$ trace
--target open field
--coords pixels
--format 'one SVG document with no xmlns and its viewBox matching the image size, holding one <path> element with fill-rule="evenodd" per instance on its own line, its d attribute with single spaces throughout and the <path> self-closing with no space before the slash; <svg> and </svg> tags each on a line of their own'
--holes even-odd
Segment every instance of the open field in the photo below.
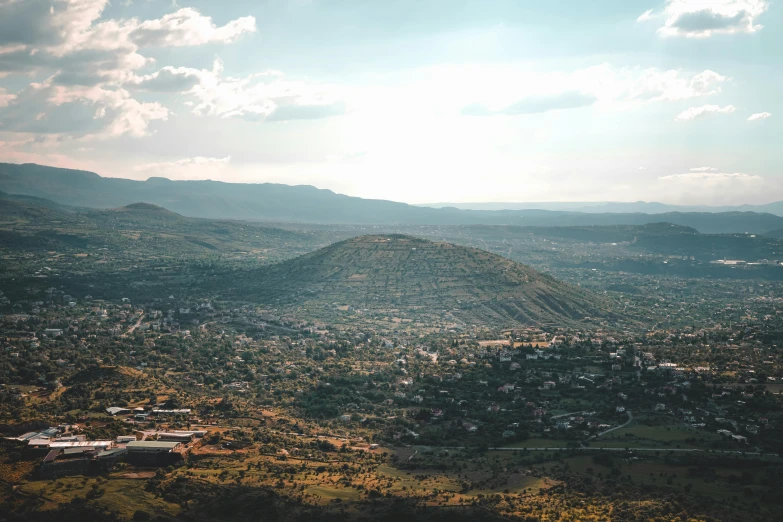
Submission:
<svg viewBox="0 0 783 522">
<path fill-rule="evenodd" d="M 111 477 L 107 479 L 97 479 L 89 477 L 67 477 L 52 481 L 34 481 L 23 484 L 20 488 L 24 493 L 33 494 L 45 501 L 42 509 L 52 509 L 62 504 L 70 502 L 75 498 L 92 499 L 96 505 L 116 513 L 120 516 L 130 519 L 135 511 L 140 510 L 153 513 L 157 512 L 175 515 L 179 512 L 180 508 L 177 504 L 169 503 L 152 493 L 145 491 L 143 483 L 138 480 Z"/>
</svg>

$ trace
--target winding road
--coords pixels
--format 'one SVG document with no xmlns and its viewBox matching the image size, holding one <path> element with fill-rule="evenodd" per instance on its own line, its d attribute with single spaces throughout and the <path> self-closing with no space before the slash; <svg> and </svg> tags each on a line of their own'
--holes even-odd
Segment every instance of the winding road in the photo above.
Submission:
<svg viewBox="0 0 783 522">
<path fill-rule="evenodd" d="M 611 432 L 625 427 L 629 425 L 633 420 L 632 412 L 630 410 L 626 410 L 628 418 L 627 422 L 618 426 L 610 428 L 598 434 L 591 438 L 591 439 L 599 437 Z"/>
</svg>

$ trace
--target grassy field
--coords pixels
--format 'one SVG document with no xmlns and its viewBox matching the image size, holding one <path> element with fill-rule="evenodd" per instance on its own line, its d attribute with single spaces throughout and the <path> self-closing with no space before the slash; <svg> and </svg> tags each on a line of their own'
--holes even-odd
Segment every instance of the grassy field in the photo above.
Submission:
<svg viewBox="0 0 783 522">
<path fill-rule="evenodd" d="M 622 471 L 622 477 L 628 476 L 633 483 L 653 485 L 675 491 L 684 492 L 687 486 L 690 493 L 722 500 L 736 496 L 742 501 L 744 486 L 729 481 L 728 477 L 739 474 L 738 470 L 731 468 L 715 468 L 716 475 L 714 479 L 707 479 L 689 474 L 689 468 L 685 466 L 672 466 L 661 461 L 651 460 L 627 460 L 619 458 L 614 458 L 615 465 Z M 566 459 L 560 462 L 551 462 L 544 465 L 545 469 L 551 470 L 557 466 L 567 465 L 570 471 L 589 474 L 601 474 L 605 476 L 610 471 L 609 467 L 595 463 L 591 456 L 579 456 Z M 763 474 L 763 470 L 754 470 L 751 474 L 756 485 L 749 486 L 755 494 L 767 488 L 758 485 Z M 751 503 L 751 498 L 746 500 Z"/>
<path fill-rule="evenodd" d="M 515 443 L 504 445 L 505 447 L 520 448 L 536 448 L 559 447 L 566 447 L 568 441 L 555 439 L 531 438 L 526 440 Z"/>
<path fill-rule="evenodd" d="M 146 511 L 152 513 L 165 513 L 173 516 L 179 513 L 180 506 L 166 501 L 145 490 L 143 481 L 134 479 L 112 478 L 105 480 L 96 479 L 91 477 L 67 477 L 52 481 L 35 481 L 26 483 L 21 486 L 22 491 L 37 495 L 44 499 L 45 503 L 42 509 L 50 509 L 69 502 L 77 497 L 84 498 L 92 491 L 94 486 L 103 491 L 102 495 L 93 501 L 98 506 L 116 512 L 120 517 L 130 518 L 136 510 Z"/>
<path fill-rule="evenodd" d="M 318 496 L 324 499 L 357 500 L 361 497 L 360 492 L 352 488 L 342 488 L 322 486 L 312 486 L 305 489 L 305 492 L 311 495 Z"/>
<path fill-rule="evenodd" d="M 590 443 L 594 447 L 619 447 L 608 445 L 618 443 L 620 448 L 626 445 L 632 447 L 679 446 L 683 448 L 695 448 L 702 447 L 721 438 L 718 434 L 683 425 L 667 425 L 651 426 L 634 423 L 629 426 L 615 431 Z"/>
</svg>

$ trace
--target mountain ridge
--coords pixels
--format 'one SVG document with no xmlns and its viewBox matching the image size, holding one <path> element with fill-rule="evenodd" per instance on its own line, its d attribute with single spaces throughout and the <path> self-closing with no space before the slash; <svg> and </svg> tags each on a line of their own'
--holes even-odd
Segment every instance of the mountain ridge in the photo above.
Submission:
<svg viewBox="0 0 783 522">
<path fill-rule="evenodd" d="M 0 164 L 0 191 L 49 199 L 61 205 L 108 209 L 121 207 L 142 201 L 159 206 L 182 216 L 215 219 L 231 219 L 312 223 L 390 225 L 468 225 L 475 224 L 533 226 L 638 225 L 664 221 L 695 228 L 704 233 L 758 233 L 783 228 L 783 217 L 752 212 L 702 213 L 671 212 L 660 214 L 628 213 L 591 213 L 532 209 L 514 210 L 462 210 L 454 208 L 438 209 L 385 200 L 356 198 L 307 185 L 292 186 L 272 183 L 244 184 L 205 180 L 201 181 L 162 180 L 153 176 L 145 181 L 103 177 L 91 172 L 27 164 Z"/>
</svg>

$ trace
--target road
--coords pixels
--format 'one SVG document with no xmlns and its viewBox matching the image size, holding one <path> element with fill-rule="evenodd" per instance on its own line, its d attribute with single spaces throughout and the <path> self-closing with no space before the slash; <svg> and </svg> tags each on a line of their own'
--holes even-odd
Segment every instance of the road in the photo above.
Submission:
<svg viewBox="0 0 783 522">
<path fill-rule="evenodd" d="M 611 448 L 589 447 L 578 447 L 574 448 L 564 447 L 545 447 L 531 448 L 509 447 L 492 447 L 488 450 L 495 451 L 592 451 L 649 452 L 675 452 L 698 453 L 729 454 L 779 457 L 782 455 L 771 453 L 750 452 L 735 450 L 714 450 L 694 448 Z"/>
<path fill-rule="evenodd" d="M 561 415 L 552 416 L 551 419 L 556 419 L 573 415 L 583 414 L 590 413 L 587 411 L 578 411 L 580 412 L 575 412 L 560 414 Z"/>
<path fill-rule="evenodd" d="M 588 447 L 493 447 L 487 448 L 492 451 L 584 451 L 647 452 L 692 453 L 723 454 L 775 457 L 783 457 L 783 455 L 772 453 L 764 453 L 757 451 L 723 450 L 692 448 L 646 448 Z M 423 451 L 432 450 L 462 450 L 466 449 L 465 447 L 445 446 L 414 446 L 414 454 L 409 457 L 409 461 L 419 453 L 419 448 Z M 306 438 L 326 438 L 322 435 L 314 436 L 293 432 L 289 432 L 284 434 Z M 626 426 L 633 420 L 631 412 L 627 411 L 629 420 L 625 423 L 602 433 L 603 434 L 609 431 L 619 429 Z M 344 440 L 348 440 L 342 437 L 329 437 Z M 215 428 L 217 426 L 203 426 Z"/>
<path fill-rule="evenodd" d="M 629 425 L 633 420 L 632 412 L 630 410 L 626 410 L 626 412 L 628 417 L 628 421 L 623 424 L 609 429 L 596 435 L 595 437 L 601 437 L 602 436 L 613 431 L 623 428 Z"/>
<path fill-rule="evenodd" d="M 141 324 L 145 315 L 146 314 L 142 313 L 137 321 L 134 325 L 130 327 L 126 334 L 127 335 L 129 335 L 133 333 Z"/>
<path fill-rule="evenodd" d="M 493 447 L 487 448 L 491 451 L 588 451 L 637 452 L 657 452 L 690 453 L 725 454 L 777 457 L 781 457 L 781 455 L 772 453 L 762 453 L 757 451 L 721 450 L 694 448 L 649 448 L 591 447 L 533 447 L 529 448 L 521 447 Z M 467 449 L 464 447 L 419 446 L 414 448 L 417 453 L 419 448 L 423 451 L 434 450 L 462 450 Z"/>
</svg>

